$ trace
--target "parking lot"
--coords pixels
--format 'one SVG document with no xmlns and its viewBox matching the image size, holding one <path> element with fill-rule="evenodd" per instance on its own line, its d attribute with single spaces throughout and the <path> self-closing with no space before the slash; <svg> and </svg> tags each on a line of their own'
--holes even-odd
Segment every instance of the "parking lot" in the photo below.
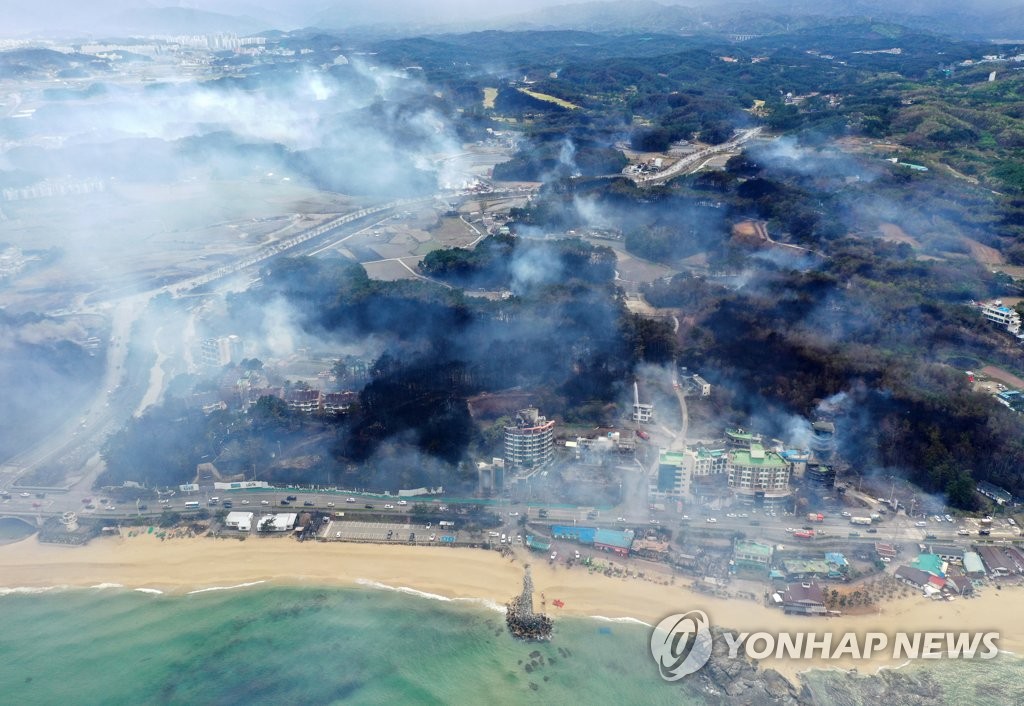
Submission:
<svg viewBox="0 0 1024 706">
<path fill-rule="evenodd" d="M 459 533 L 448 528 L 441 529 L 432 523 L 430 527 L 425 524 L 407 524 L 380 522 L 365 522 L 330 520 L 321 534 L 322 539 L 337 541 L 396 542 L 410 542 L 410 535 L 415 534 L 415 543 L 455 543 L 460 541 Z M 461 541 L 469 541 L 463 537 Z"/>
</svg>

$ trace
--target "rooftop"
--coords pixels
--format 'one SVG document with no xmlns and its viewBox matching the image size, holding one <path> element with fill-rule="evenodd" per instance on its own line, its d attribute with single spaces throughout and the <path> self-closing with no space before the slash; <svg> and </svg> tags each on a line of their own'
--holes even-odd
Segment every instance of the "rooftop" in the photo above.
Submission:
<svg viewBox="0 0 1024 706">
<path fill-rule="evenodd" d="M 624 549 L 628 549 L 631 547 L 634 537 L 633 531 L 629 530 L 624 531 L 601 529 L 597 529 L 594 534 L 594 543 L 611 546 Z"/>
<path fill-rule="evenodd" d="M 748 450 L 743 449 L 734 451 L 732 455 L 733 463 L 737 465 L 759 466 L 770 467 L 783 467 L 788 464 L 780 455 L 774 452 L 765 450 L 760 444 L 751 444 L 751 448 Z"/>
<path fill-rule="evenodd" d="M 918 557 L 912 561 L 912 566 L 916 568 L 936 576 L 945 576 L 944 566 L 945 562 L 936 554 L 927 553 L 918 555 Z"/>
<path fill-rule="evenodd" d="M 734 547 L 734 552 L 764 557 L 771 557 L 773 550 L 773 546 L 753 541 L 745 540 L 737 540 Z"/>
</svg>

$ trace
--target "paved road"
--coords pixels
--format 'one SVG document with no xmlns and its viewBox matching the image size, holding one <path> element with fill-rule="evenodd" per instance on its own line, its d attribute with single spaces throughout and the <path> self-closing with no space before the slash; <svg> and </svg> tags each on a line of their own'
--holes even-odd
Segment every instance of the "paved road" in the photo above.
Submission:
<svg viewBox="0 0 1024 706">
<path fill-rule="evenodd" d="M 760 126 L 740 131 L 730 140 L 722 144 L 705 148 L 694 153 L 683 157 L 662 171 L 653 174 L 639 175 L 632 175 L 631 177 L 637 184 L 654 184 L 663 182 L 678 176 L 689 168 L 700 166 L 702 161 L 714 155 L 736 149 L 757 136 L 764 130 Z"/>
</svg>

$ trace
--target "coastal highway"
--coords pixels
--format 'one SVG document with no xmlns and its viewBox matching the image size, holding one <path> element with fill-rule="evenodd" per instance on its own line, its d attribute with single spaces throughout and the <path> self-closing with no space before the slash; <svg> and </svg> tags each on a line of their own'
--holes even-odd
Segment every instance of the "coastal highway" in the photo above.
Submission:
<svg viewBox="0 0 1024 706">
<path fill-rule="evenodd" d="M 729 536 L 740 531 L 747 536 L 790 546 L 799 543 L 812 547 L 818 542 L 794 539 L 791 530 L 807 526 L 827 533 L 820 541 L 917 543 L 930 541 L 963 544 L 985 541 L 1021 541 L 1021 529 L 1002 519 L 994 519 L 990 537 L 983 538 L 978 535 L 979 521 L 969 518 L 952 523 L 927 520 L 925 528 L 915 527 L 915 521 L 903 516 L 882 521 L 873 526 L 877 533 L 867 533 L 867 527 L 852 525 L 843 517 L 828 517 L 824 523 L 808 523 L 804 518 L 778 513 L 773 517 L 763 511 L 696 513 L 684 520 L 677 513 L 665 511 L 619 514 L 620 510 L 557 506 L 505 502 L 486 506 L 501 517 L 503 524 L 514 531 L 521 519 L 544 524 L 559 523 L 614 528 L 663 527 L 696 535 Z M 47 494 L 45 498 L 37 498 L 34 493 L 15 492 L 10 499 L 0 501 L 0 516 L 9 515 L 27 518 L 58 516 L 66 510 L 76 511 L 80 516 L 117 519 L 140 515 L 155 518 L 166 509 L 184 513 L 184 502 L 197 500 L 203 510 L 223 510 L 222 501 L 231 500 L 236 511 L 270 512 L 315 510 L 345 513 L 349 516 L 372 515 L 408 515 L 416 505 L 425 504 L 438 512 L 443 505 L 454 512 L 458 501 L 436 497 L 405 499 L 406 505 L 398 505 L 401 499 L 359 494 L 345 490 L 253 489 L 229 491 L 215 490 L 211 487 L 194 494 L 175 494 L 165 506 L 155 500 L 146 500 L 147 510 L 139 512 L 133 503 L 115 503 L 115 509 L 107 512 L 99 494 L 89 495 L 96 510 L 86 510 L 79 494 Z M 286 505 L 280 503 L 290 495 L 297 497 Z M 212 496 L 220 499 L 216 506 L 208 505 Z M 859 532 L 860 538 L 849 539 L 849 532 Z M 967 536 L 958 535 L 961 530 L 969 532 Z M 539 516 L 543 508 L 546 517 Z"/>
</svg>

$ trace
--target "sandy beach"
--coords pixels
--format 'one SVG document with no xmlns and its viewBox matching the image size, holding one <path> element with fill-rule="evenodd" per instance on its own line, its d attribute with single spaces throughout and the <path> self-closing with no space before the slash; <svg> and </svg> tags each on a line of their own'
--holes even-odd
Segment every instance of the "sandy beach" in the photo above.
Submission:
<svg viewBox="0 0 1024 706">
<path fill-rule="evenodd" d="M 98 538 L 83 548 L 41 544 L 34 538 L 0 547 L 0 588 L 86 587 L 114 583 L 130 589 L 145 588 L 172 594 L 258 582 L 283 585 L 348 586 L 369 582 L 412 589 L 449 598 L 478 599 L 502 605 L 520 589 L 526 553 L 513 561 L 493 552 L 470 549 L 305 542 L 300 544 L 288 538 L 244 540 L 200 538 L 161 541 L 152 535 Z M 742 632 L 810 631 L 820 633 L 919 631 L 1000 632 L 999 649 L 1024 654 L 1024 611 L 1019 610 L 1020 589 L 987 590 L 983 598 L 936 603 L 917 596 L 889 602 L 878 614 L 824 618 L 791 617 L 752 601 L 715 599 L 688 589 L 689 579 L 677 578 L 674 586 L 639 579 L 609 578 L 580 568 L 551 567 L 543 559 L 532 564 L 536 590 L 544 593 L 551 614 L 636 619 L 653 625 L 670 614 L 701 608 L 716 626 Z M 863 673 L 884 666 L 896 666 L 889 655 L 871 661 L 841 662 L 763 660 L 764 665 L 773 667 L 789 677 L 810 668 L 857 668 Z M 553 599 L 565 601 L 565 608 L 553 608 Z"/>
</svg>

